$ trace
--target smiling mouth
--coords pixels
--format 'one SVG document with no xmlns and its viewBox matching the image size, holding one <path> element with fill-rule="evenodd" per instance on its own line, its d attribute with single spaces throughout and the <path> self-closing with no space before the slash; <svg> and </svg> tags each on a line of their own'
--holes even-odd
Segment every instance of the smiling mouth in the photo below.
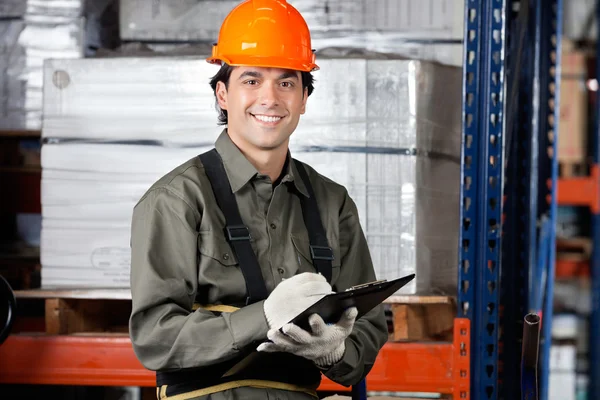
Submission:
<svg viewBox="0 0 600 400">
<path fill-rule="evenodd" d="M 277 116 L 271 116 L 256 114 L 251 114 L 254 118 L 263 123 L 267 123 L 272 124 L 279 122 L 283 117 Z"/>
</svg>

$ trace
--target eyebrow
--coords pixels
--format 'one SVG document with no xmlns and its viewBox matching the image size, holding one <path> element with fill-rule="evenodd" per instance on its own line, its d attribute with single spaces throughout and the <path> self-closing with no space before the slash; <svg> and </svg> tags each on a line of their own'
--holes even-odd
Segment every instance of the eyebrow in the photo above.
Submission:
<svg viewBox="0 0 600 400">
<path fill-rule="evenodd" d="M 278 79 L 280 80 L 292 78 L 297 80 L 298 78 L 297 73 L 292 71 L 286 71 L 280 75 Z"/>
<path fill-rule="evenodd" d="M 262 76 L 263 75 L 256 71 L 246 71 L 242 73 L 238 79 L 240 80 L 246 77 L 248 77 L 261 78 Z"/>
<path fill-rule="evenodd" d="M 264 76 L 260 73 L 261 72 L 249 70 L 242 73 L 238 79 L 240 80 L 246 77 L 261 78 Z M 286 71 L 279 76 L 278 79 L 279 80 L 292 78 L 298 80 L 298 77 L 296 73 L 292 71 Z"/>
</svg>

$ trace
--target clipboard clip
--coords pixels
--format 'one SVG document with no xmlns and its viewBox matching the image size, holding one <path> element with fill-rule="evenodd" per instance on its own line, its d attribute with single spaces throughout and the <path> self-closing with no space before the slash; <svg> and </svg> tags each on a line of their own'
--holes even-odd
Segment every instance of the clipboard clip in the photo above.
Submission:
<svg viewBox="0 0 600 400">
<path fill-rule="evenodd" d="M 366 283 L 350 287 L 344 291 L 351 291 L 355 290 L 372 286 L 387 282 L 386 278 L 382 280 L 379 280 Z"/>
</svg>

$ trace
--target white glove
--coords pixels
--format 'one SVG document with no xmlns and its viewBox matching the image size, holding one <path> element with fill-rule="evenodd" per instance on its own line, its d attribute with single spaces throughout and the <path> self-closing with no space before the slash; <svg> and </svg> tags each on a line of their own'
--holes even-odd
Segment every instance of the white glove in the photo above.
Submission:
<svg viewBox="0 0 600 400">
<path fill-rule="evenodd" d="M 302 273 L 280 282 L 264 302 L 263 307 L 265 316 L 270 329 L 279 329 L 315 303 L 328 294 L 332 293 L 332 289 L 330 285 L 322 275 L 314 273 Z"/>
<path fill-rule="evenodd" d="M 281 331 L 277 329 L 271 329 L 267 334 L 272 343 L 266 342 L 258 346 L 257 350 L 267 352 L 289 352 L 313 361 L 318 367 L 326 367 L 335 364 L 343 357 L 345 350 L 345 341 L 352 331 L 358 311 L 354 306 L 345 311 L 338 323 L 329 325 L 317 314 L 313 314 L 309 318 L 312 334 L 293 324 L 284 325 Z"/>
</svg>

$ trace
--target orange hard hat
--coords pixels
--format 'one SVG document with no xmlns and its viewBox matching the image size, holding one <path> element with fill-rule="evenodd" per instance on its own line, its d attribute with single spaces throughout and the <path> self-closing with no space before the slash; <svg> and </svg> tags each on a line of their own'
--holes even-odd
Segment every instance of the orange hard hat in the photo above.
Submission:
<svg viewBox="0 0 600 400">
<path fill-rule="evenodd" d="M 224 20 L 220 30 L 218 42 L 214 44 L 211 57 L 207 58 L 208 63 L 219 64 L 223 62 L 232 66 L 250 66 L 282 68 L 309 72 L 320 69 L 315 63 L 315 55 L 312 49 L 309 29 L 304 19 L 298 11 L 284 0 L 245 0 L 231 11 Z"/>
</svg>

